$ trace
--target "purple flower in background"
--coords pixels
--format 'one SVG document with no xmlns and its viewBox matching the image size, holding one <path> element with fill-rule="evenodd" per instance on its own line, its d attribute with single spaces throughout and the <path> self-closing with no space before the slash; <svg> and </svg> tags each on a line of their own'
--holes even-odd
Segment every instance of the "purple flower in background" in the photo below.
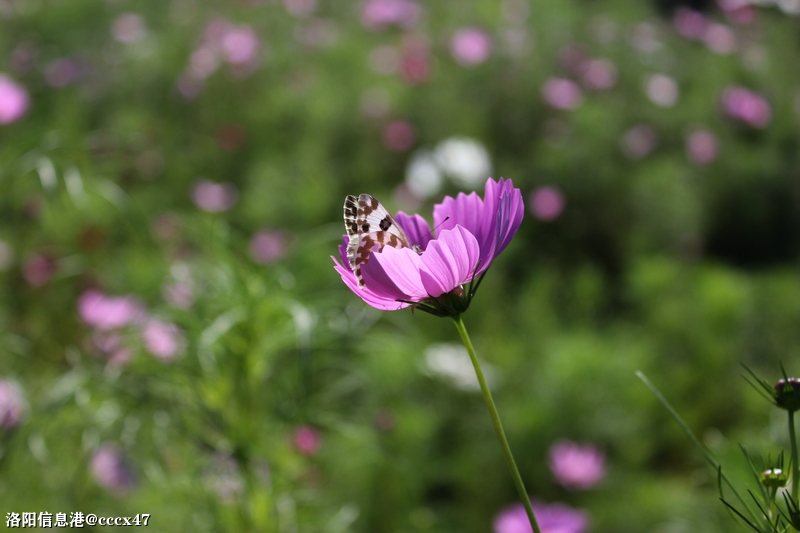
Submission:
<svg viewBox="0 0 800 533">
<path fill-rule="evenodd" d="M 654 130 L 649 125 L 641 124 L 628 129 L 623 135 L 621 142 L 621 147 L 623 152 L 628 158 L 636 160 L 643 158 L 652 152 L 655 147 L 657 138 Z"/>
<path fill-rule="evenodd" d="M 593 445 L 582 446 L 573 442 L 565 440 L 559 440 L 552 445 L 549 452 L 549 466 L 557 482 L 568 489 L 579 490 L 586 490 L 597 484 L 605 475 L 605 456 L 603 452 Z"/>
<path fill-rule="evenodd" d="M 22 390 L 16 382 L 8 379 L 0 379 L 0 430 L 9 429 L 14 427 L 20 423 L 24 418 L 27 410 L 27 405 L 24 399 Z"/>
<path fill-rule="evenodd" d="M 44 72 L 45 79 L 48 84 L 53 87 L 58 88 L 64 87 L 73 83 L 79 79 L 82 74 L 81 67 L 75 59 L 69 58 L 60 58 L 48 64 Z"/>
<path fill-rule="evenodd" d="M 733 86 L 726 89 L 722 96 L 722 104 L 724 112 L 730 117 L 745 123 L 755 128 L 763 128 L 767 126 L 771 119 L 771 109 L 768 103 L 764 97 L 746 88 L 739 86 Z"/>
<path fill-rule="evenodd" d="M 296 17 L 301 18 L 308 16 L 313 13 L 317 6 L 317 0 L 283 0 L 284 7 L 286 8 L 287 12 Z"/>
<path fill-rule="evenodd" d="M 604 90 L 612 88 L 617 83 L 617 69 L 614 63 L 607 59 L 594 59 L 583 62 L 578 69 L 580 80 L 584 87 L 590 90 Z"/>
<path fill-rule="evenodd" d="M 387 125 L 383 131 L 383 143 L 389 149 L 396 152 L 403 152 L 409 150 L 413 145 L 416 139 L 415 131 L 408 121 L 398 120 Z"/>
<path fill-rule="evenodd" d="M 194 302 L 194 287 L 191 279 L 171 282 L 162 286 L 162 295 L 167 302 L 176 307 L 183 309 L 189 308 Z"/>
<path fill-rule="evenodd" d="M 304 425 L 296 428 L 293 433 L 293 444 L 298 451 L 304 455 L 310 456 L 316 454 L 322 444 L 322 438 L 319 432 L 311 426 Z"/>
<path fill-rule="evenodd" d="M 576 108 L 582 104 L 583 100 L 582 92 L 579 86 L 573 81 L 568 79 L 552 77 L 546 80 L 542 88 L 542 95 L 544 99 L 548 104 L 557 109 L 568 110 Z"/>
<path fill-rule="evenodd" d="M 29 96 L 25 89 L 20 85 L 16 83 L 7 75 L 0 73 L 0 125 L 13 122 L 21 118 L 25 113 L 29 106 Z"/>
<path fill-rule="evenodd" d="M 406 83 L 410 85 L 418 85 L 427 79 L 430 73 L 430 55 L 428 45 L 424 40 L 416 38 L 409 38 L 404 42 L 399 71 L 400 78 Z"/>
<path fill-rule="evenodd" d="M 197 206 L 206 211 L 212 213 L 225 211 L 231 208 L 236 202 L 238 194 L 234 185 L 230 183 L 216 183 L 206 179 L 201 179 L 194 186 L 192 192 L 192 199 Z"/>
<path fill-rule="evenodd" d="M 134 13 L 124 13 L 115 18 L 112 24 L 111 33 L 113 38 L 117 41 L 126 44 L 131 44 L 142 40 L 146 35 L 147 31 L 144 19 L 141 15 Z"/>
<path fill-rule="evenodd" d="M 221 43 L 221 50 L 223 57 L 229 64 L 236 65 L 252 65 L 257 59 L 260 43 L 255 31 L 250 25 L 243 25 L 241 26 L 233 26 L 222 36 Z"/>
<path fill-rule="evenodd" d="M 184 338 L 182 332 L 175 324 L 157 319 L 151 318 L 144 325 L 141 332 L 143 341 L 147 350 L 154 356 L 165 363 L 173 360 L 180 352 L 184 345 Z"/>
<path fill-rule="evenodd" d="M 705 33 L 708 22 L 705 16 L 699 12 L 685 7 L 681 7 L 676 10 L 673 22 L 676 31 L 688 39 L 696 40 L 700 40 Z"/>
<path fill-rule="evenodd" d="M 480 64 L 487 60 L 492 50 L 492 42 L 489 36 L 483 31 L 477 28 L 469 27 L 457 31 L 452 38 L 450 44 L 450 51 L 455 60 L 462 64 L 467 66 Z"/>
<path fill-rule="evenodd" d="M 130 490 L 135 484 L 135 479 L 131 468 L 120 449 L 116 446 L 111 444 L 102 444 L 95 452 L 90 461 L 90 469 L 95 479 L 99 485 L 119 495 L 123 494 Z"/>
<path fill-rule="evenodd" d="M 409 238 L 409 244 L 418 246 L 424 253 L 420 255 L 410 247 L 396 248 L 389 246 L 373 248 L 367 258 L 358 262 L 365 286 L 360 286 L 347 258 L 348 237 L 344 236 L 343 243 L 339 248 L 339 260 L 333 257 L 335 269 L 348 287 L 368 304 L 380 310 L 399 310 L 415 303 L 438 298 L 451 292 L 457 297 L 464 297 L 463 285 L 485 271 L 508 244 L 521 224 L 524 211 L 521 193 L 510 180 L 487 180 L 483 201 L 474 191 L 468 195 L 460 192 L 457 198 L 447 197 L 441 203 L 434 206 L 434 226 L 438 234 L 434 238 L 427 222 L 419 215 L 410 216 L 400 211 L 395 218 Z M 416 305 L 425 311 L 424 306 Z"/>
<path fill-rule="evenodd" d="M 82 321 L 93 328 L 100 330 L 109 330 L 122 327 L 137 321 L 144 314 L 144 309 L 141 303 L 132 296 L 111 297 L 93 289 L 85 292 L 78 298 L 78 314 Z"/>
<path fill-rule="evenodd" d="M 535 517 L 542 533 L 583 533 L 588 529 L 589 517 L 585 511 L 575 509 L 561 503 L 545 504 L 532 500 L 532 505 Z M 532 529 L 524 508 L 522 504 L 516 504 L 505 509 L 496 516 L 493 525 L 494 533 L 532 533 Z"/>
<path fill-rule="evenodd" d="M 716 158 L 718 151 L 718 143 L 716 137 L 710 132 L 706 130 L 699 130 L 694 132 L 687 138 L 686 145 L 686 150 L 689 157 L 693 162 L 703 165 L 713 162 Z"/>
<path fill-rule="evenodd" d="M 258 263 L 267 265 L 273 263 L 285 255 L 287 244 L 285 235 L 282 231 L 262 230 L 254 235 L 250 242 L 250 255 Z"/>
<path fill-rule="evenodd" d="M 529 201 L 532 214 L 539 219 L 548 222 L 554 220 L 560 216 L 565 206 L 565 199 L 563 193 L 559 188 L 551 186 L 543 186 L 532 191 Z"/>
<path fill-rule="evenodd" d="M 421 8 L 417 3 L 411 0 L 368 0 L 364 5 L 361 12 L 361 21 L 365 28 L 372 30 L 382 30 L 392 25 L 396 25 L 405 28 L 409 28 L 414 26 L 419 18 L 421 13 Z"/>
<path fill-rule="evenodd" d="M 28 283 L 35 287 L 41 287 L 49 281 L 55 273 L 57 268 L 55 261 L 51 257 L 41 254 L 37 254 L 27 260 L 22 267 L 22 272 L 23 276 Z"/>
<path fill-rule="evenodd" d="M 732 29 L 723 24 L 713 23 L 708 25 L 704 34 L 703 39 L 707 47 L 712 51 L 719 54 L 728 54 L 732 52 L 736 49 L 736 36 Z"/>
<path fill-rule="evenodd" d="M 652 74 L 645 79 L 645 91 L 649 99 L 658 106 L 667 108 L 675 105 L 679 95 L 679 88 L 677 83 L 672 77 L 662 74 Z"/>
</svg>

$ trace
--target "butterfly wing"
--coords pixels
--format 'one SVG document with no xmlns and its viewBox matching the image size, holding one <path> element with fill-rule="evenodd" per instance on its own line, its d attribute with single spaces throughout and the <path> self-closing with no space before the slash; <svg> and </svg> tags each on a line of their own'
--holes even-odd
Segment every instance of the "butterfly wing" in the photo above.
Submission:
<svg viewBox="0 0 800 533">
<path fill-rule="evenodd" d="M 372 252 L 380 252 L 384 246 L 390 246 L 396 248 L 410 247 L 408 237 L 389 212 L 373 197 L 367 194 L 362 194 L 357 197 L 350 195 L 346 197 L 344 204 L 344 222 L 349 241 L 347 251 L 347 258 L 360 287 L 364 287 L 365 283 L 361 274 L 361 266 L 367 263 Z"/>
</svg>

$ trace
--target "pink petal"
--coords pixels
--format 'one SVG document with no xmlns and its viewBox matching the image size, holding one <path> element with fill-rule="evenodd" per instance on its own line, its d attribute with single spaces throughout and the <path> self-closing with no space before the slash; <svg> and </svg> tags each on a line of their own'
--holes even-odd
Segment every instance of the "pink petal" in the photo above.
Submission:
<svg viewBox="0 0 800 533">
<path fill-rule="evenodd" d="M 372 307 L 380 310 L 391 311 L 398 310 L 409 306 L 409 304 L 398 302 L 395 299 L 382 296 L 376 294 L 368 288 L 360 288 L 356 279 L 351 269 L 347 266 L 342 266 L 332 255 L 331 258 L 335 264 L 334 268 L 340 275 L 343 281 L 353 293 L 360 297 L 363 301 Z"/>
<path fill-rule="evenodd" d="M 476 239 L 469 231 L 459 225 L 453 229 L 443 231 L 438 238 L 430 243 L 428 249 L 421 257 L 423 268 L 420 274 L 426 291 L 430 296 L 437 297 L 445 293 L 449 292 L 470 280 L 479 260 L 481 251 Z"/>
<path fill-rule="evenodd" d="M 362 273 L 367 286 L 378 294 L 392 295 L 397 299 L 412 300 L 417 301 L 427 297 L 427 293 L 420 277 L 420 271 L 422 264 L 420 256 L 409 248 L 398 249 L 386 246 L 380 253 L 373 253 L 368 263 L 362 266 Z"/>
<path fill-rule="evenodd" d="M 409 238 L 412 244 L 418 245 L 424 251 L 432 237 L 432 233 L 429 224 L 423 217 L 418 214 L 411 216 L 401 211 L 396 214 L 395 219 L 405 232 Z"/>
</svg>

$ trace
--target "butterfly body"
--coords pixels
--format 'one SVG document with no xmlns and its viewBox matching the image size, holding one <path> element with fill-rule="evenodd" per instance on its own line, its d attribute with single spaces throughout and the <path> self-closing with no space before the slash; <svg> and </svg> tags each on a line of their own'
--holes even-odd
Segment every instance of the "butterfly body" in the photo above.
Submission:
<svg viewBox="0 0 800 533">
<path fill-rule="evenodd" d="M 418 246 L 412 246 L 405 232 L 380 202 L 370 195 L 362 194 L 357 197 L 352 195 L 347 196 L 343 205 L 345 227 L 349 240 L 347 250 L 347 256 L 349 264 L 358 282 L 359 287 L 364 288 L 365 284 L 361 272 L 361 267 L 369 261 L 371 253 L 380 251 L 386 246 L 397 248 L 411 248 L 418 252 Z"/>
</svg>

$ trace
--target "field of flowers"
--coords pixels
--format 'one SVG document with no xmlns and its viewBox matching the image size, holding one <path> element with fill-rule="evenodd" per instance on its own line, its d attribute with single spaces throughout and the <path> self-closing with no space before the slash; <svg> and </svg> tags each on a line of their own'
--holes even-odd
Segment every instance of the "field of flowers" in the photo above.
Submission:
<svg viewBox="0 0 800 533">
<path fill-rule="evenodd" d="M 106 531 L 87 516 L 148 518 L 147 531 L 318 533 L 531 533 L 466 349 L 447 315 L 471 297 L 463 318 L 494 399 L 542 533 L 714 533 L 748 529 L 719 500 L 718 473 L 636 372 L 649 377 L 752 507 L 746 490 L 776 498 L 791 523 L 783 472 L 753 478 L 739 444 L 763 458 L 755 470 L 790 466 L 785 412 L 769 404 L 742 377 L 742 364 L 767 381 L 766 395 L 792 414 L 800 363 L 800 0 L 476 0 L 472 2 L 405 0 L 0 0 L 0 511 L 8 528 L 64 526 Z M 422 253 L 386 248 L 362 267 L 367 289 L 359 289 L 342 246 L 344 196 L 364 193 L 379 199 L 397 219 Z M 485 271 L 478 291 L 468 282 Z M 745 510 L 724 486 L 726 500 Z M 786 449 L 786 466 L 774 459 Z"/>
</svg>

